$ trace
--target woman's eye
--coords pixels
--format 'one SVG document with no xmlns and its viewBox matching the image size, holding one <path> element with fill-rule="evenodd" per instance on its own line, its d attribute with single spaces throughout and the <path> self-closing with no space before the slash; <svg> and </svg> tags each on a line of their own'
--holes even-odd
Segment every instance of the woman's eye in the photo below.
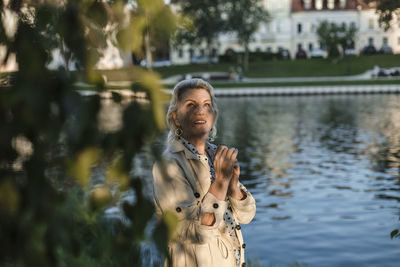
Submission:
<svg viewBox="0 0 400 267">
<path fill-rule="evenodd" d="M 205 105 L 206 107 L 210 107 L 212 105 L 210 103 L 206 103 Z"/>
</svg>

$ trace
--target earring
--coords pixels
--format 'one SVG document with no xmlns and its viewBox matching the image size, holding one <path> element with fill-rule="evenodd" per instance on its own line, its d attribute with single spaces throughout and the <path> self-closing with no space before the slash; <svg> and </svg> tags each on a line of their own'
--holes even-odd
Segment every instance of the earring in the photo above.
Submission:
<svg viewBox="0 0 400 267">
<path fill-rule="evenodd" d="M 175 135 L 178 137 L 179 137 L 183 134 L 183 130 L 181 128 L 177 128 L 175 131 Z"/>
</svg>

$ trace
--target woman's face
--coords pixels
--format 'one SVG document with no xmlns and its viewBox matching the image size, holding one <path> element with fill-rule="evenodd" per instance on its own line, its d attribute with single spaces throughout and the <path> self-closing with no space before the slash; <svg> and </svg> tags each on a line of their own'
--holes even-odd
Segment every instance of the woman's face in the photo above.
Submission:
<svg viewBox="0 0 400 267">
<path fill-rule="evenodd" d="M 174 120 L 177 127 L 183 130 L 182 136 L 188 140 L 199 139 L 203 139 L 207 138 L 210 131 L 212 127 L 215 115 L 214 109 L 212 105 L 210 94 L 204 89 L 201 88 L 197 89 L 190 89 L 183 93 L 179 102 L 178 101 L 177 110 L 173 115 Z"/>
</svg>

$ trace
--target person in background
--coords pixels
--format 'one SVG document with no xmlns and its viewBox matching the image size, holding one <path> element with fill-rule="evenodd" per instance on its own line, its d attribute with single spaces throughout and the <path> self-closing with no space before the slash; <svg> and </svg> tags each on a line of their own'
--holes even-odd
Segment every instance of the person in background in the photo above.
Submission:
<svg viewBox="0 0 400 267">
<path fill-rule="evenodd" d="M 169 128 L 167 147 L 160 160 L 153 165 L 153 179 L 154 201 L 157 214 L 161 216 L 168 212 L 175 214 L 179 221 L 174 234 L 168 245 L 169 253 L 169 258 L 165 260 L 165 265 L 181 267 L 185 266 L 230 267 L 245 266 L 245 257 L 244 253 L 246 245 L 243 241 L 240 224 L 247 224 L 253 219 L 256 209 L 255 201 L 253 197 L 239 181 L 240 173 L 240 168 L 237 161 L 238 149 L 224 146 L 216 146 L 210 142 L 215 137 L 218 111 L 212 85 L 200 79 L 191 79 L 179 82 L 174 88 L 167 114 L 167 124 Z"/>
</svg>

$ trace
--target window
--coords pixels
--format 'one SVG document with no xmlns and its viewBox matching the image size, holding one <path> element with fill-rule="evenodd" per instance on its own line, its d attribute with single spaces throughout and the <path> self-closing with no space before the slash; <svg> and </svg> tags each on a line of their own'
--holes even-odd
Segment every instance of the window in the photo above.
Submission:
<svg viewBox="0 0 400 267">
<path fill-rule="evenodd" d="M 272 24 L 268 23 L 263 25 L 266 25 L 264 26 L 265 28 L 265 32 L 270 32 L 271 30 L 271 25 Z"/>
<path fill-rule="evenodd" d="M 368 45 L 373 45 L 374 43 L 374 38 L 373 37 L 369 37 L 368 40 Z"/>
<path fill-rule="evenodd" d="M 300 51 L 302 50 L 302 45 L 303 44 L 299 43 L 297 45 L 297 50 Z"/>
<path fill-rule="evenodd" d="M 278 20 L 276 23 L 276 29 L 277 33 L 280 33 L 281 31 L 281 22 Z"/>
<path fill-rule="evenodd" d="M 183 49 L 179 49 L 178 52 L 178 57 L 181 58 L 183 57 Z"/>
<path fill-rule="evenodd" d="M 340 0 L 340 8 L 344 9 L 346 6 L 346 0 Z"/>
<path fill-rule="evenodd" d="M 255 51 L 257 52 L 261 52 L 261 48 L 260 47 L 256 47 Z"/>
<path fill-rule="evenodd" d="M 270 53 L 272 52 L 272 49 L 269 45 L 266 50 L 269 54 Z"/>
<path fill-rule="evenodd" d="M 307 8 L 307 10 L 311 8 L 311 0 L 304 0 L 304 6 L 306 10 Z"/>
<path fill-rule="evenodd" d="M 400 35 L 398 38 L 398 46 L 400 46 Z"/>
<path fill-rule="evenodd" d="M 323 8 L 323 4 L 322 0 L 315 0 L 315 7 L 317 10 L 321 10 Z"/>
<path fill-rule="evenodd" d="M 216 57 L 217 55 L 217 49 L 215 48 L 214 47 L 211 51 L 211 57 Z"/>
<path fill-rule="evenodd" d="M 302 25 L 303 24 L 299 23 L 297 25 L 297 33 L 301 33 L 302 31 Z"/>
<path fill-rule="evenodd" d="M 311 43 L 309 43 L 309 47 L 308 45 L 309 51 L 313 51 L 313 44 Z"/>
<path fill-rule="evenodd" d="M 200 56 L 203 57 L 205 56 L 205 50 L 204 49 L 200 49 Z"/>
<path fill-rule="evenodd" d="M 369 18 L 368 21 L 368 29 L 374 29 L 374 19 L 373 18 Z"/>
<path fill-rule="evenodd" d="M 350 27 L 352 28 L 356 28 L 356 23 L 354 21 L 350 23 Z"/>
<path fill-rule="evenodd" d="M 382 41 L 383 45 L 388 45 L 388 37 L 383 37 Z"/>
<path fill-rule="evenodd" d="M 190 58 L 193 58 L 194 56 L 194 51 L 191 47 L 189 50 L 189 54 Z"/>
<path fill-rule="evenodd" d="M 335 1 L 333 0 L 328 0 L 327 3 L 328 10 L 329 9 L 334 9 L 335 5 Z"/>
<path fill-rule="evenodd" d="M 310 23 L 309 26 L 309 32 L 314 33 L 316 30 L 316 26 L 314 24 Z"/>
</svg>

